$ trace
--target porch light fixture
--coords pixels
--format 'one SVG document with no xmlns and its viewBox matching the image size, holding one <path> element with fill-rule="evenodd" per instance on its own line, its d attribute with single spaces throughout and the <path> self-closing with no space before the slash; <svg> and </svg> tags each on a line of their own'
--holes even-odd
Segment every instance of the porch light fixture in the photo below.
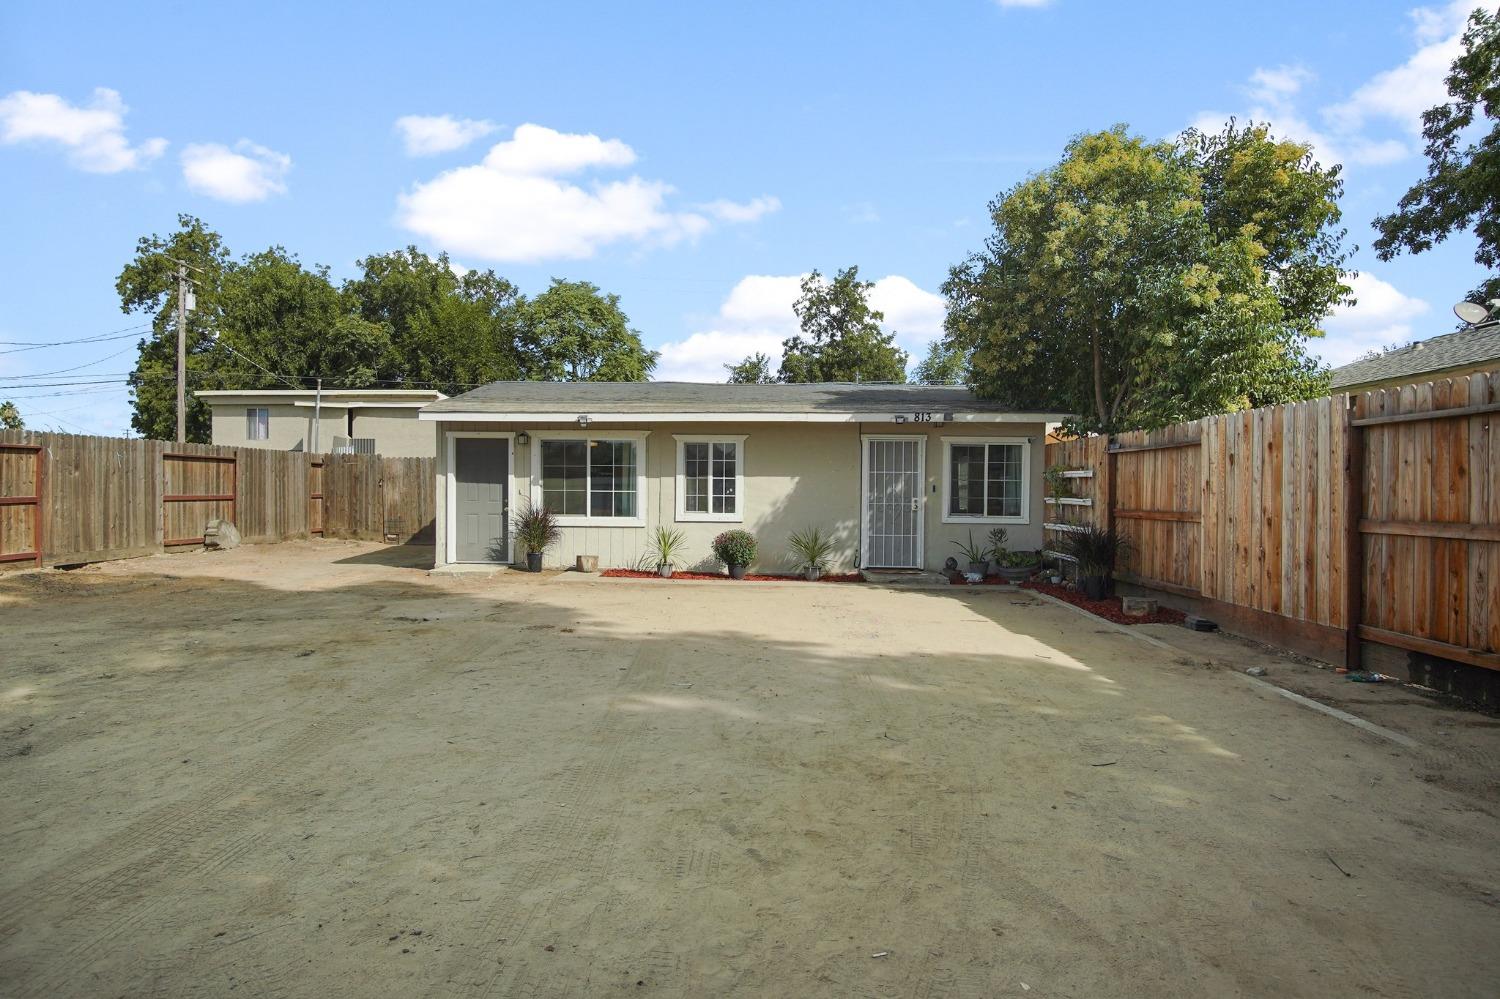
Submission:
<svg viewBox="0 0 1500 999">
<path fill-rule="evenodd" d="M 530 444 L 530 437 L 528 433 L 524 431 L 520 431 L 516 436 L 516 442 L 518 446 L 526 446 Z"/>
<path fill-rule="evenodd" d="M 580 428 L 587 428 L 590 423 L 590 419 L 588 415 L 578 415 L 577 421 Z"/>
<path fill-rule="evenodd" d="M 907 417 L 904 415 L 894 415 L 894 422 L 898 424 L 903 424 L 907 422 Z"/>
</svg>

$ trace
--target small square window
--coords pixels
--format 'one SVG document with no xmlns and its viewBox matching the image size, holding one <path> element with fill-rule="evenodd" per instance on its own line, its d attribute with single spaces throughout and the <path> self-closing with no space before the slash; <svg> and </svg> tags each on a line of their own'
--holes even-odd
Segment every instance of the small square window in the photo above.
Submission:
<svg viewBox="0 0 1500 999">
<path fill-rule="evenodd" d="M 250 408 L 246 410 L 247 428 L 246 432 L 247 440 L 254 441 L 269 440 L 269 408 Z"/>
</svg>

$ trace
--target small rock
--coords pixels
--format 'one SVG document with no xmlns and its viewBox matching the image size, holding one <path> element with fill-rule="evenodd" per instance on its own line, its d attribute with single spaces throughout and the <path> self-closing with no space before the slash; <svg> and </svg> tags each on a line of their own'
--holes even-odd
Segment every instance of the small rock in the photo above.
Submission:
<svg viewBox="0 0 1500 999">
<path fill-rule="evenodd" d="M 1244 672 L 1248 675 L 1256 677 L 1262 677 L 1266 675 L 1267 671 L 1265 667 L 1261 666 L 1253 666 L 1246 669 Z"/>
<path fill-rule="evenodd" d="M 1122 609 L 1124 614 L 1135 617 L 1146 617 L 1156 613 L 1159 605 L 1155 599 L 1135 596 L 1127 596 L 1122 598 Z"/>
<path fill-rule="evenodd" d="M 547 952 L 555 952 L 555 946 L 551 944 L 547 944 L 543 949 Z"/>
</svg>

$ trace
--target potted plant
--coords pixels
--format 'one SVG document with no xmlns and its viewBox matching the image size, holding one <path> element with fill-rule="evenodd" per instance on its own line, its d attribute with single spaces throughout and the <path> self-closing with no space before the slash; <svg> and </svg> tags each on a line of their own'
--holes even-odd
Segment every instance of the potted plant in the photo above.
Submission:
<svg viewBox="0 0 1500 999">
<path fill-rule="evenodd" d="M 655 557 L 657 573 L 661 578 L 671 578 L 677 558 L 685 546 L 685 536 L 681 531 L 670 529 L 665 526 L 658 526 L 653 534 L 649 543 L 649 551 Z"/>
<path fill-rule="evenodd" d="M 791 534 L 788 539 L 788 543 L 806 580 L 817 581 L 826 570 L 828 561 L 834 550 L 834 545 L 831 538 L 823 536 L 818 528 L 814 527 Z"/>
<path fill-rule="evenodd" d="M 725 565 L 731 578 L 736 579 L 743 579 L 749 565 L 754 562 L 757 550 L 757 544 L 754 536 L 747 531 L 738 529 L 723 532 L 716 536 L 712 544 L 713 553 L 716 559 Z"/>
<path fill-rule="evenodd" d="M 1006 581 L 1013 584 L 1023 581 L 1029 577 L 1039 562 L 1038 554 L 1031 552 L 1012 551 L 1008 549 L 1008 532 L 1003 528 L 995 528 L 989 532 L 989 552 L 994 562 L 996 574 Z"/>
<path fill-rule="evenodd" d="M 544 551 L 561 540 L 562 532 L 555 515 L 548 509 L 526 501 L 514 523 L 515 538 L 526 551 L 527 568 L 528 572 L 541 572 Z"/>
<path fill-rule="evenodd" d="M 1112 574 L 1117 564 L 1128 558 L 1131 545 L 1129 539 L 1115 531 L 1089 526 L 1081 530 L 1067 533 L 1061 543 L 1064 553 L 1073 557 L 1077 564 L 1079 589 L 1090 599 L 1103 599 L 1111 593 Z"/>
<path fill-rule="evenodd" d="M 981 544 L 974 541 L 972 530 L 968 533 L 968 539 L 967 543 L 955 540 L 951 542 L 956 546 L 967 561 L 966 575 L 972 578 L 976 576 L 979 581 L 984 578 L 988 565 L 988 550 Z"/>
</svg>

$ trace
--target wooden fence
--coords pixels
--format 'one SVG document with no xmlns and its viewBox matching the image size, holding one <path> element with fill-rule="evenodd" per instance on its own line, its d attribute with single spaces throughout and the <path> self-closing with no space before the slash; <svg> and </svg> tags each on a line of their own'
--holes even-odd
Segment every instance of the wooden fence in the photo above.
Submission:
<svg viewBox="0 0 1500 999">
<path fill-rule="evenodd" d="M 63 565 L 138 556 L 202 542 L 206 522 L 213 517 L 233 521 L 246 542 L 263 543 L 319 536 L 403 542 L 431 540 L 435 505 L 435 458 L 388 458 L 377 455 L 314 455 L 265 449 L 171 444 L 167 442 L 17 431 L 0 431 L 0 567 L 23 565 Z"/>
<path fill-rule="evenodd" d="M 1500 410 L 1499 371 L 1217 416 L 1158 430 L 1048 444 L 1047 464 L 1070 469 L 1075 496 L 1048 500 L 1049 548 L 1062 534 L 1086 523 L 1114 527 L 1133 541 L 1134 555 L 1122 578 L 1204 600 L 1210 612 L 1235 629 L 1331 661 L 1358 663 L 1362 640 L 1500 670 L 1500 428 L 1492 427 Z"/>
</svg>

